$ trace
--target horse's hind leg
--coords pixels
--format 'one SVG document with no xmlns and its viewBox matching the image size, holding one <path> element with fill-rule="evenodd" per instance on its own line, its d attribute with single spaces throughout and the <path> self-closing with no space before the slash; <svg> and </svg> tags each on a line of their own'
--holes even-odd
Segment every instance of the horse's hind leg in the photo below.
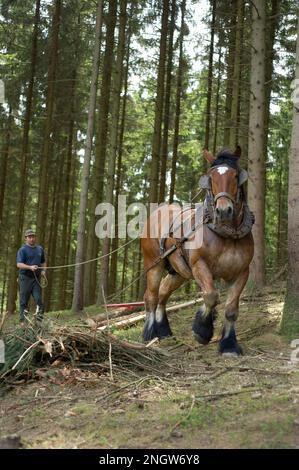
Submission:
<svg viewBox="0 0 299 470">
<path fill-rule="evenodd" d="M 143 331 L 143 337 L 144 341 L 149 341 L 158 336 L 157 333 L 155 314 L 158 303 L 159 288 L 163 272 L 164 267 L 162 262 L 151 268 L 147 273 L 147 287 L 145 293 L 144 298 L 146 313 L 146 319 Z"/>
<path fill-rule="evenodd" d="M 238 356 L 242 354 L 242 349 L 239 345 L 237 341 L 235 329 L 235 323 L 238 317 L 239 309 L 239 298 L 243 290 L 248 278 L 249 272 L 248 268 L 242 272 L 232 285 L 229 290 L 225 308 L 225 322 L 222 334 L 222 337 L 219 346 L 219 350 L 222 355 Z"/>
<path fill-rule="evenodd" d="M 182 285 L 186 280 L 178 274 L 168 274 L 162 281 L 159 288 L 158 305 L 156 309 L 155 316 L 155 323 L 157 336 L 160 338 L 172 336 L 172 333 L 169 324 L 166 312 L 166 305 L 167 301 L 172 293 Z"/>
</svg>

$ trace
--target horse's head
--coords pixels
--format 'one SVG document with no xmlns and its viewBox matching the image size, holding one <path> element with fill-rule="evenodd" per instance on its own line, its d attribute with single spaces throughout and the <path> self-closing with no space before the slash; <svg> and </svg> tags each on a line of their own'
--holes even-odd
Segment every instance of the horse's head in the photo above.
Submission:
<svg viewBox="0 0 299 470">
<path fill-rule="evenodd" d="M 204 149 L 204 157 L 211 165 L 207 174 L 201 177 L 200 182 L 201 187 L 210 191 L 213 197 L 215 208 L 215 223 L 232 223 L 235 213 L 236 207 L 239 202 L 239 192 L 242 185 L 247 179 L 247 172 L 239 168 L 238 163 L 241 153 L 241 148 L 238 146 L 234 152 L 226 150 L 222 151 L 215 157 L 208 151 Z"/>
</svg>

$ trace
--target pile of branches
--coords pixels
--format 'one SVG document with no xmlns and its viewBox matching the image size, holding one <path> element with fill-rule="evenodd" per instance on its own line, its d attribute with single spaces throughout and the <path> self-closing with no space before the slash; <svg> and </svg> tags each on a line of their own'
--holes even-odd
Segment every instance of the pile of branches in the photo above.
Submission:
<svg viewBox="0 0 299 470">
<path fill-rule="evenodd" d="M 107 372 L 107 364 L 111 367 L 119 366 L 123 369 L 146 370 L 147 372 L 154 369 L 160 368 L 161 362 L 167 353 L 154 346 L 147 347 L 143 344 L 124 341 L 117 338 L 108 331 L 98 331 L 97 329 L 83 330 L 78 327 L 71 327 L 45 326 L 37 328 L 29 324 L 24 330 L 16 329 L 3 337 L 5 344 L 5 362 L 0 372 L 0 380 L 2 384 L 14 380 L 34 378 L 36 370 L 42 366 L 46 367 L 55 362 L 68 363 L 76 367 L 86 367 L 96 365 L 98 370 L 102 368 Z"/>
</svg>

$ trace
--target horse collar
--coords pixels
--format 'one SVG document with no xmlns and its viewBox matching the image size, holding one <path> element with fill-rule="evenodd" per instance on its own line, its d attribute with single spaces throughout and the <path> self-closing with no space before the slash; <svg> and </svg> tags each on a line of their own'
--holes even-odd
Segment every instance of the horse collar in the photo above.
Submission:
<svg viewBox="0 0 299 470">
<path fill-rule="evenodd" d="M 206 197 L 205 202 L 204 224 L 205 224 L 214 232 L 220 236 L 224 238 L 228 238 L 237 239 L 243 238 L 250 233 L 255 220 L 254 215 L 250 210 L 247 202 L 243 199 L 242 210 L 243 214 L 241 223 L 236 228 L 232 226 L 224 224 L 219 224 L 215 223 L 214 213 L 215 209 L 215 203 L 219 197 L 223 197 L 224 193 L 218 193 L 214 198 L 213 193 L 209 190 Z M 235 202 L 228 193 L 225 193 L 225 197 L 229 197 L 233 202 Z"/>
</svg>

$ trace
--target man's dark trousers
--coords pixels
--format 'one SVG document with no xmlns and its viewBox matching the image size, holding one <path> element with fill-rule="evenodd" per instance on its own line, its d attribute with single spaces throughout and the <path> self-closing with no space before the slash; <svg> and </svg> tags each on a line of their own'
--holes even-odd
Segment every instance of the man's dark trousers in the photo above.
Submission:
<svg viewBox="0 0 299 470">
<path fill-rule="evenodd" d="M 38 282 L 36 278 L 23 274 L 19 274 L 20 299 L 20 321 L 24 321 L 25 317 L 24 310 L 27 310 L 28 303 L 31 295 L 33 296 L 35 302 L 38 307 L 37 320 L 41 321 L 43 319 L 44 307 L 42 300 L 42 291 L 41 287 Z"/>
</svg>

